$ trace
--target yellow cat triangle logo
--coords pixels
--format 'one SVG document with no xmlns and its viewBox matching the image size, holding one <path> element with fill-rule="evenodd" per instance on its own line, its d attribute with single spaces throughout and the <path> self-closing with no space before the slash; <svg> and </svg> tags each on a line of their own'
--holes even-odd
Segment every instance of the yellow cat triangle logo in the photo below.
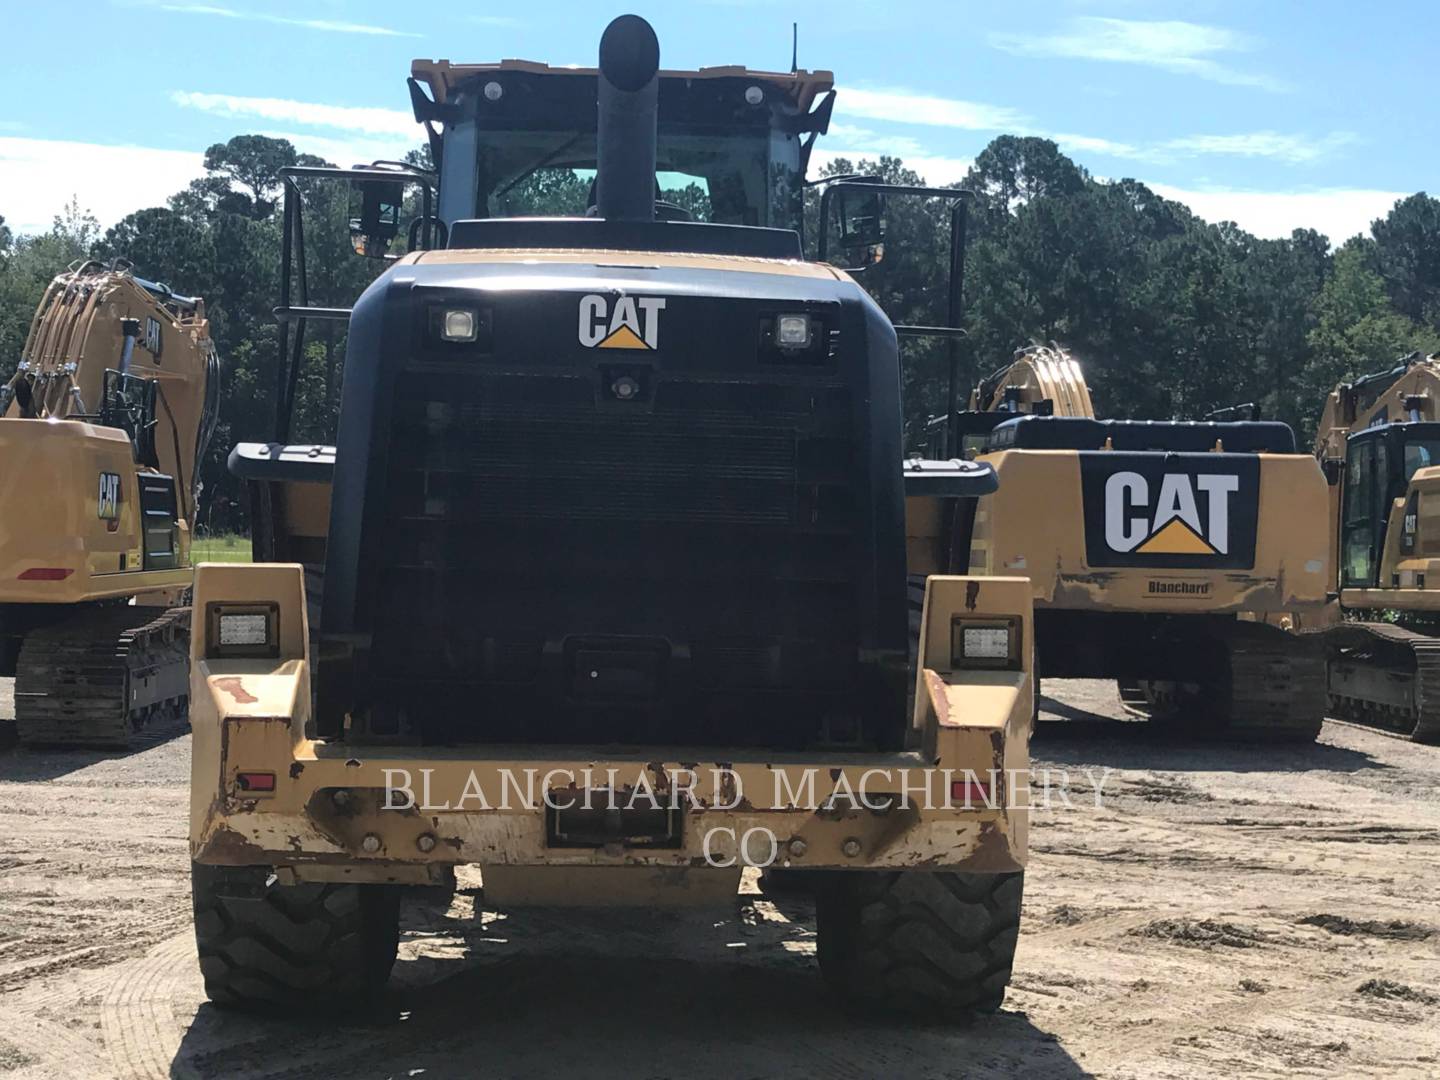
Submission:
<svg viewBox="0 0 1440 1080">
<path fill-rule="evenodd" d="M 1217 554 L 1217 550 L 1181 519 L 1176 517 L 1152 535 L 1135 550 L 1139 553 L 1150 554 L 1180 554 L 1213 555 Z"/>
<path fill-rule="evenodd" d="M 597 348 L 608 349 L 629 349 L 648 350 L 649 346 L 628 326 L 621 325 L 598 344 Z"/>
</svg>

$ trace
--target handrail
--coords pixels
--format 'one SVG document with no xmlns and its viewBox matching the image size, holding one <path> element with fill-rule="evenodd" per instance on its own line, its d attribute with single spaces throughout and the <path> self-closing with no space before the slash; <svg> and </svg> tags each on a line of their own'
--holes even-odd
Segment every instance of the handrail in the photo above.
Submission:
<svg viewBox="0 0 1440 1080">
<path fill-rule="evenodd" d="M 828 185 L 821 193 L 820 207 L 818 260 L 828 262 L 829 209 L 836 192 L 851 189 L 908 197 L 935 198 L 953 200 L 950 216 L 950 262 L 947 286 L 946 326 L 920 326 L 897 325 L 893 328 L 900 337 L 939 337 L 946 341 L 948 357 L 946 455 L 958 453 L 960 437 L 958 428 L 960 356 L 958 345 L 966 336 L 963 326 L 963 289 L 967 235 L 968 205 L 974 194 L 961 188 L 876 183 L 865 180 L 843 179 Z"/>
</svg>

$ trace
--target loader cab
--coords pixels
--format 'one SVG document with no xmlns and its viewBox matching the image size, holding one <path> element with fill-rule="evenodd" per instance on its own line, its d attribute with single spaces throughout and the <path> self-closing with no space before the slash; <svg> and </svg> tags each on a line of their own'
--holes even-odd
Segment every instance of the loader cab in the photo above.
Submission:
<svg viewBox="0 0 1440 1080">
<path fill-rule="evenodd" d="M 446 227 L 467 219 L 536 216 L 585 216 L 595 204 L 594 183 L 597 167 L 597 71 L 517 61 L 481 65 L 417 60 L 410 83 L 416 119 L 428 126 L 440 178 L 439 217 Z M 690 72 L 660 72 L 654 188 L 659 218 L 801 230 L 803 181 L 814 138 L 827 128 L 833 99 L 829 72 L 766 73 L 725 66 Z"/>
<path fill-rule="evenodd" d="M 1382 578 L 1388 532 L 1396 513 L 1411 514 L 1413 497 L 1397 510 L 1396 501 L 1404 499 L 1411 480 L 1419 469 L 1440 464 L 1440 422 L 1382 424 L 1349 437 L 1343 475 L 1340 568 L 1341 588 L 1389 588 L 1393 583 Z"/>
</svg>

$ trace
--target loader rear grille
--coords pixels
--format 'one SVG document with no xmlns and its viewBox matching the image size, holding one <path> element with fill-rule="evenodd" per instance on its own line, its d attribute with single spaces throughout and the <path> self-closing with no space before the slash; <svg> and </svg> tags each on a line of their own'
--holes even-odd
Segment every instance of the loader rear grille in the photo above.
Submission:
<svg viewBox="0 0 1440 1080">
<path fill-rule="evenodd" d="M 426 738 L 564 741 L 585 736 L 589 727 L 636 740 L 810 743 L 831 714 L 853 711 L 857 663 L 859 523 L 850 394 L 843 384 L 767 385 L 676 379 L 659 383 L 648 402 L 607 401 L 588 376 L 475 374 L 403 382 L 394 402 L 386 472 L 386 531 L 372 589 L 384 621 L 375 627 L 371 681 L 376 708 L 397 712 Z M 616 687 L 617 701 L 588 691 Z"/>
</svg>

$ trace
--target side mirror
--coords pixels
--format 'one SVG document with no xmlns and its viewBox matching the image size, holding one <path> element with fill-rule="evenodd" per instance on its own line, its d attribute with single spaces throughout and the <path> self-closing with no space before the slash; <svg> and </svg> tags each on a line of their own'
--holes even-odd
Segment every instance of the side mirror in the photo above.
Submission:
<svg viewBox="0 0 1440 1080">
<path fill-rule="evenodd" d="M 884 199 L 879 191 L 868 191 L 858 187 L 844 187 L 837 193 L 838 211 L 838 239 L 840 248 L 845 252 L 847 262 L 862 267 L 880 262 L 884 255 L 884 241 L 886 228 Z"/>
<path fill-rule="evenodd" d="M 350 220 L 352 247 L 356 254 L 372 258 L 383 258 L 387 255 L 390 245 L 399 233 L 404 186 L 401 182 L 386 180 L 357 180 L 351 182 L 361 193 L 361 216 Z"/>
</svg>

